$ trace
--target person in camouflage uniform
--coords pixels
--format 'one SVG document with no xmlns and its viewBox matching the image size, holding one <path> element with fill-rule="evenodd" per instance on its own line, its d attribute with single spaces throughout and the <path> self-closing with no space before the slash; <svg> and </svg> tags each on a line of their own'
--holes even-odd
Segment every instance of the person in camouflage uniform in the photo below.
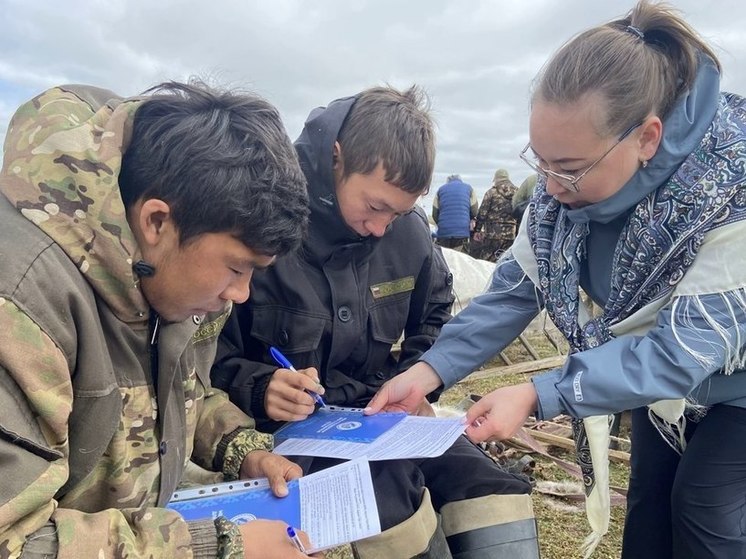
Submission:
<svg viewBox="0 0 746 559">
<path fill-rule="evenodd" d="M 531 199 L 538 179 L 538 173 L 533 173 L 524 180 L 512 196 L 512 214 L 516 221 L 516 230 L 520 229 L 522 218 Z"/>
<path fill-rule="evenodd" d="M 478 212 L 473 235 L 474 239 L 473 248 L 471 255 L 476 258 L 495 262 L 499 256 L 511 246 L 516 234 L 516 221 L 512 214 L 512 198 L 516 188 L 510 180 L 508 173 L 505 169 L 498 169 L 495 173 L 492 186 L 486 192 Z"/>
<path fill-rule="evenodd" d="M 258 521 L 239 526 L 223 518 L 189 523 L 165 507 L 190 460 L 229 479 L 266 476 L 279 496 L 287 492 L 285 481 L 300 476 L 300 468 L 271 452 L 272 438 L 255 431 L 253 421 L 210 385 L 209 374 L 219 332 L 234 302 L 246 301 L 253 268 L 264 267 L 299 244 L 307 223 L 307 196 L 297 158 L 274 107 L 254 96 L 213 90 L 203 85 L 168 83 L 150 91 L 148 95 L 125 100 L 104 89 L 79 86 L 54 87 L 19 107 L 7 133 L 0 185 L 0 405 L 0 475 L 0 557 L 120 558 L 151 557 L 303 557 L 288 540 L 283 522 Z"/>
</svg>

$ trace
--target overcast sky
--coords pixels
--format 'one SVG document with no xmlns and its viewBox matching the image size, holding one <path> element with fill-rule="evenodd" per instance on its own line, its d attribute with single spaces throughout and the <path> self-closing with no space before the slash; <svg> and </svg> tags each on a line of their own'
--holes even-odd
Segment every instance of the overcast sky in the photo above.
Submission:
<svg viewBox="0 0 746 559">
<path fill-rule="evenodd" d="M 496 168 L 505 167 L 516 185 L 530 173 L 517 155 L 527 141 L 528 95 L 531 81 L 551 53 L 578 31 L 627 13 L 633 2 L 577 0 L 524 0 L 520 1 L 456 0 L 0 0 L 0 140 L 4 139 L 7 122 L 19 104 L 48 87 L 64 83 L 87 83 L 107 88 L 128 96 L 167 79 L 184 80 L 193 75 L 208 77 L 218 83 L 252 89 L 278 106 L 290 136 L 295 140 L 309 111 L 338 97 L 353 94 L 369 86 L 388 83 L 401 89 L 417 82 L 429 93 L 437 126 L 437 155 L 433 187 L 440 185 L 448 174 L 458 173 L 483 195 Z M 741 0 L 675 0 L 673 4 L 714 47 L 725 69 L 721 88 L 746 95 L 746 4 Z M 422 201 L 429 210 L 431 196 Z"/>
</svg>

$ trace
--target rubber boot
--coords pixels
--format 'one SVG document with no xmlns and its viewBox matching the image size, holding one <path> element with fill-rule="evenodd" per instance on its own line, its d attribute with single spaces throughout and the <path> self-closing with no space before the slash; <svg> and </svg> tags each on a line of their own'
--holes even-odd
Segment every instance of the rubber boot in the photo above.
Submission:
<svg viewBox="0 0 746 559">
<path fill-rule="evenodd" d="M 448 503 L 441 508 L 442 524 L 453 559 L 539 559 L 538 533 L 530 495 L 492 495 Z"/>
<path fill-rule="evenodd" d="M 428 490 L 425 488 L 420 506 L 414 514 L 403 522 L 386 530 L 379 534 L 352 544 L 353 554 L 356 559 L 451 559 L 451 554 L 441 524 L 440 519 L 433 507 Z"/>
</svg>

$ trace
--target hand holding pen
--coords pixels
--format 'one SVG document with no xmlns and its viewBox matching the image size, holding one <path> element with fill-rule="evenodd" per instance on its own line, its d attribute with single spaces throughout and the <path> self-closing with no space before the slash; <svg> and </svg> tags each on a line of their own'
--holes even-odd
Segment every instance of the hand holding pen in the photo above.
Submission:
<svg viewBox="0 0 746 559">
<path fill-rule="evenodd" d="M 293 544 L 301 553 L 306 554 L 306 549 L 301 540 L 299 536 L 295 530 L 292 526 L 288 526 L 286 530 L 288 536 Z"/>
<path fill-rule="evenodd" d="M 323 407 L 326 405 L 321 395 L 325 392 L 318 380 L 318 373 L 314 367 L 297 371 L 286 357 L 277 348 L 271 347 L 270 354 L 280 367 L 273 373 L 267 386 L 264 398 L 264 405 L 267 416 L 271 419 L 279 421 L 296 421 L 304 419 L 310 415 L 315 409 L 314 402 Z"/>
<path fill-rule="evenodd" d="M 245 544 L 243 558 L 248 559 L 302 559 L 309 557 L 308 551 L 311 547 L 311 543 L 307 534 L 299 530 L 291 528 L 283 521 L 258 519 L 238 525 L 238 529 Z M 316 558 L 324 558 L 323 552 L 318 552 L 309 556 Z"/>
</svg>

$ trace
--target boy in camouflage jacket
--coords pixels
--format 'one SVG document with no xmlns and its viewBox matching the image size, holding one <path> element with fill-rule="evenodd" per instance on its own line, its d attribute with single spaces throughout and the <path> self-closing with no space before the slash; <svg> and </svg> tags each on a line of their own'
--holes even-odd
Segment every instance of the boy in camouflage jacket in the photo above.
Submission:
<svg viewBox="0 0 746 559">
<path fill-rule="evenodd" d="M 154 89 L 145 97 L 124 100 L 103 89 L 77 86 L 55 87 L 19 108 L 8 130 L 0 186 L 0 447 L 0 557 L 206 557 L 301 556 L 284 535 L 284 524 L 259 521 L 238 527 L 223 518 L 192 523 L 164 508 L 190 460 L 227 478 L 268 476 L 277 494 L 286 492 L 285 481 L 301 474 L 296 465 L 268 452 L 272 439 L 253 430 L 254 423 L 208 382 L 216 338 L 234 302 L 245 301 L 253 269 L 266 266 L 299 243 L 307 222 L 307 196 L 295 153 L 273 106 L 253 96 L 212 90 L 203 85 L 170 83 Z M 256 533 L 274 552 L 258 552 Z"/>
</svg>

